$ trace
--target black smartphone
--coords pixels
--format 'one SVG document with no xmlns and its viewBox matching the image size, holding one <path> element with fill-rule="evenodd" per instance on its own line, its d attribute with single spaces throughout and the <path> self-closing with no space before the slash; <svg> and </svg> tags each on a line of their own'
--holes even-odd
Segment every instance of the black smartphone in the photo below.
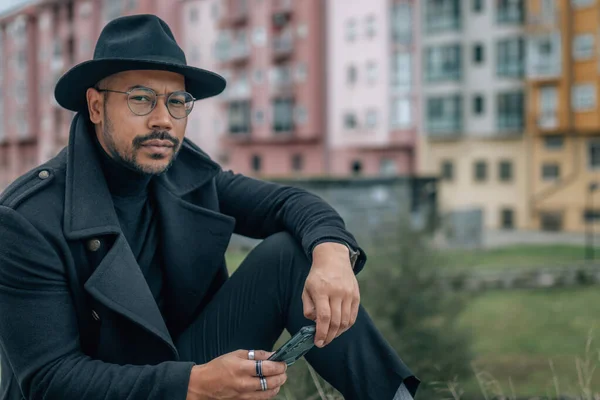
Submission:
<svg viewBox="0 0 600 400">
<path fill-rule="evenodd" d="M 316 330 L 316 326 L 306 326 L 301 329 L 272 355 L 267 359 L 273 361 L 284 361 L 289 366 L 307 353 L 314 345 L 314 338 Z"/>
</svg>

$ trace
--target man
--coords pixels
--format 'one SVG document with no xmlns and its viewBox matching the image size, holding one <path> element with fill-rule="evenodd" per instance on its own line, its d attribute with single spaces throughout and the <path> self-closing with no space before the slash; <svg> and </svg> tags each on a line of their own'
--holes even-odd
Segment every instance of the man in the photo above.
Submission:
<svg viewBox="0 0 600 400">
<path fill-rule="evenodd" d="M 168 26 L 156 16 L 140 15 L 116 19 L 107 25 L 98 40 L 93 60 L 75 66 L 58 81 L 54 95 L 61 106 L 77 112 L 71 127 L 69 144 L 57 157 L 19 178 L 0 196 L 0 303 L 1 399 L 273 399 L 286 379 L 284 363 L 265 360 L 284 327 L 293 334 L 303 326 L 316 323 L 315 348 L 305 356 L 311 365 L 348 399 L 374 399 L 411 398 L 419 383 L 386 343 L 360 305 L 356 275 L 367 259 L 337 213 L 319 198 L 301 190 L 260 181 L 224 171 L 184 136 L 187 120 L 196 100 L 219 94 L 226 84 L 217 74 L 188 66 Z M 233 232 L 263 240 L 229 279 L 223 255 Z"/>
</svg>

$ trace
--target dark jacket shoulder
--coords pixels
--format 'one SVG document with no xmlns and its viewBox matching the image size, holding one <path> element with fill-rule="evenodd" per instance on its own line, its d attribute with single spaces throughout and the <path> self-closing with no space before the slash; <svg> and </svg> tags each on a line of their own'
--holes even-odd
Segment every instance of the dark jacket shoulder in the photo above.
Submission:
<svg viewBox="0 0 600 400">
<path fill-rule="evenodd" d="M 8 207 L 14 210 L 23 211 L 28 209 L 44 211 L 47 216 L 49 211 L 58 211 L 62 213 L 64 202 L 64 193 L 66 169 L 66 148 L 55 157 L 43 164 L 32 169 L 21 176 L 9 185 L 0 195 L 0 206 Z"/>
</svg>

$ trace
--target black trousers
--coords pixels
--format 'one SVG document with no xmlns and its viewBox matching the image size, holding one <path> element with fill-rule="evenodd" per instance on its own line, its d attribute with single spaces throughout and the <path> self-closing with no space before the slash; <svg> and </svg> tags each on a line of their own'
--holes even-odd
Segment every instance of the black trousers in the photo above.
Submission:
<svg viewBox="0 0 600 400">
<path fill-rule="evenodd" d="M 270 351 L 285 327 L 293 336 L 301 327 L 314 323 L 304 317 L 301 296 L 310 267 L 310 263 L 297 241 L 288 233 L 278 233 L 267 238 L 254 248 L 236 271 L 227 281 L 199 316 L 176 340 L 181 359 L 203 364 L 223 354 L 240 349 L 257 349 Z M 409 392 L 414 395 L 418 382 L 376 328 L 364 309 L 360 307 L 356 323 L 347 331 L 322 349 L 315 347 L 307 353 L 306 358 L 310 365 L 348 400 L 361 399 L 392 400 L 403 381 Z"/>
</svg>

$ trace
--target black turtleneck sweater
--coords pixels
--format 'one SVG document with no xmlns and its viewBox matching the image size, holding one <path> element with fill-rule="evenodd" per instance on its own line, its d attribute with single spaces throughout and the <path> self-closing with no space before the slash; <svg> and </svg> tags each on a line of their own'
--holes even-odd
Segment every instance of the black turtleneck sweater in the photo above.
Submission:
<svg viewBox="0 0 600 400">
<path fill-rule="evenodd" d="M 160 234 L 157 214 L 154 206 L 151 185 L 152 175 L 139 172 L 110 157 L 104 150 L 94 134 L 95 140 L 100 157 L 102 169 L 110 192 L 122 231 L 136 259 L 162 314 L 164 308 L 163 299 L 163 280 L 162 257 L 160 253 Z"/>
</svg>

